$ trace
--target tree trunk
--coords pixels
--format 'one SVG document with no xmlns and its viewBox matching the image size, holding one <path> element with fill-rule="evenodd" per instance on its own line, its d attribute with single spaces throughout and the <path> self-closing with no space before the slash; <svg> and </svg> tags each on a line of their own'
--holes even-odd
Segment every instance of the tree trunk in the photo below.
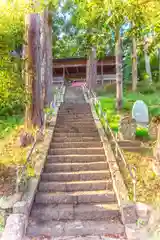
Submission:
<svg viewBox="0 0 160 240">
<path fill-rule="evenodd" d="M 120 30 L 118 27 L 116 30 L 116 43 L 115 47 L 116 63 L 116 106 L 117 110 L 120 110 L 122 107 L 123 91 L 123 85 L 122 87 L 123 82 L 122 65 L 122 52 L 121 45 Z"/>
<path fill-rule="evenodd" d="M 44 93 L 42 93 L 43 97 L 43 107 L 44 105 L 46 93 L 46 80 L 48 76 L 47 75 L 47 64 L 46 47 L 46 22 L 47 14 L 45 10 L 40 16 L 40 22 L 41 20 L 40 26 L 41 32 L 40 36 L 41 52 L 41 76 L 42 90 L 43 88 L 42 92 Z"/>
<path fill-rule="evenodd" d="M 52 48 L 52 21 L 53 15 L 52 11 L 48 11 L 48 60 L 49 64 L 48 66 L 49 70 L 48 68 L 49 74 L 48 85 L 49 89 L 48 98 L 48 103 L 50 103 L 53 99 L 53 65 Z"/>
<path fill-rule="evenodd" d="M 148 50 L 147 37 L 145 37 L 144 42 L 145 40 L 144 49 L 144 53 L 145 61 L 145 65 L 147 76 L 149 82 L 152 83 L 152 76 L 150 62 L 150 58 L 148 54 Z"/>
<path fill-rule="evenodd" d="M 132 43 L 132 90 L 135 91 L 137 90 L 137 80 L 138 76 L 137 69 L 137 51 L 136 44 L 136 40 L 133 36 Z"/>
<path fill-rule="evenodd" d="M 28 104 L 26 105 L 26 109 L 25 120 L 26 128 L 29 128 L 33 126 L 36 127 L 41 127 L 43 124 L 43 114 L 41 102 L 41 96 L 40 67 L 40 19 L 38 14 L 27 14 L 25 18 L 25 42 L 24 49 L 25 67 L 25 71 L 24 73 L 26 89 L 27 95 L 29 98 Z"/>
<path fill-rule="evenodd" d="M 97 67 L 96 52 L 95 48 L 91 48 L 93 49 L 91 50 L 89 58 L 87 62 L 87 82 L 89 89 L 94 89 L 96 88 L 97 80 Z"/>
<path fill-rule="evenodd" d="M 42 47 L 41 56 L 41 80 L 43 84 L 43 90 L 44 106 L 49 106 L 53 98 L 52 94 L 53 90 L 52 83 L 53 85 L 53 72 L 52 53 L 52 25 L 51 20 L 52 22 L 51 12 L 49 15 L 48 9 L 45 9 L 41 16 L 41 49 Z"/>
</svg>

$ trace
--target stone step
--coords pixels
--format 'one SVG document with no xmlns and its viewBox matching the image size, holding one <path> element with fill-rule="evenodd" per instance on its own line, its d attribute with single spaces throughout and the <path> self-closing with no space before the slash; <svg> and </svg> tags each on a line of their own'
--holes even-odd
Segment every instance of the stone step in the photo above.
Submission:
<svg viewBox="0 0 160 240">
<path fill-rule="evenodd" d="M 81 106 L 77 107 L 79 106 L 71 107 L 73 106 L 69 106 L 67 107 L 63 108 L 65 107 L 60 107 L 59 110 L 59 112 L 68 112 L 68 111 L 72 113 L 73 112 L 75 112 L 82 113 L 91 111 L 90 106 Z"/>
<path fill-rule="evenodd" d="M 65 142 L 67 141 L 60 143 L 55 143 L 53 139 L 53 143 L 51 143 L 50 147 L 53 148 L 88 148 L 92 147 L 92 148 L 94 147 L 98 148 L 96 147 L 101 147 L 103 146 L 102 142 L 99 141 L 95 142 L 97 141 L 91 142 Z"/>
<path fill-rule="evenodd" d="M 76 205 L 70 204 L 58 204 L 60 205 L 52 204 L 47 205 L 41 204 L 35 204 L 32 209 L 31 216 L 33 219 L 37 219 L 41 221 L 60 220 L 102 220 L 113 219 L 117 217 L 119 217 L 119 210 L 117 204 L 80 204 Z"/>
<path fill-rule="evenodd" d="M 94 123 L 94 120 L 92 119 L 87 119 L 89 120 L 86 119 L 82 120 L 84 119 L 79 120 L 78 118 L 75 122 L 75 120 L 70 120 L 64 119 L 66 120 L 62 119 L 58 119 L 57 123 L 57 127 L 60 123 L 60 126 L 62 124 L 71 125 L 69 124 L 74 125 L 72 124 L 77 125 L 82 125 L 87 124 L 85 125 L 90 125 Z"/>
<path fill-rule="evenodd" d="M 84 100 L 80 99 L 79 100 L 79 96 L 76 100 L 72 99 L 67 98 L 69 99 L 66 98 L 64 99 L 64 103 L 71 103 L 75 104 L 79 103 L 83 103 L 86 101 L 83 99 Z"/>
<path fill-rule="evenodd" d="M 61 104 L 61 107 L 65 107 L 63 108 L 68 107 L 75 107 L 86 106 L 90 106 L 89 103 L 85 102 L 83 103 L 65 103 Z"/>
<path fill-rule="evenodd" d="M 90 111 L 90 106 L 73 106 L 75 107 L 71 106 L 67 106 L 69 107 L 60 107 L 59 110 L 61 112 L 67 112 L 68 111 L 75 112 L 73 111 L 78 112 L 83 112 L 81 113 L 88 111 Z"/>
<path fill-rule="evenodd" d="M 66 113 L 68 114 L 62 114 L 58 113 L 57 116 L 57 117 L 59 120 L 63 120 L 68 119 L 66 120 L 75 119 L 75 118 L 80 121 L 81 120 L 90 119 L 88 120 L 92 119 L 93 121 L 93 117 L 91 113 L 85 114 L 86 113 L 80 114 L 78 114 L 74 113 L 76 114 L 72 114 Z"/>
<path fill-rule="evenodd" d="M 93 121 L 91 124 L 91 122 L 89 123 L 83 123 L 75 124 L 75 122 L 71 122 L 65 123 L 66 122 L 63 122 L 56 124 L 56 128 L 62 128 L 67 129 L 65 128 L 69 129 L 71 128 L 82 129 L 80 130 L 88 128 L 91 129 L 96 129 L 96 127 Z"/>
<path fill-rule="evenodd" d="M 107 235 L 124 234 L 125 228 L 124 230 L 124 225 L 122 225 L 119 219 L 115 219 L 114 221 L 109 219 L 104 221 L 41 221 L 30 219 L 29 221 L 29 225 L 27 229 L 27 236 L 35 237 L 40 236 L 44 236 L 53 237 L 53 239 L 58 238 L 57 240 L 76 240 L 72 237 L 78 236 L 76 237 L 82 236 L 93 235 Z M 73 236 L 70 238 L 64 238 L 68 236 Z M 94 238 L 94 237 L 89 240 L 96 240 Z M 84 238 L 76 239 L 79 240 Z M 86 240 L 90 239 L 86 238 Z"/>
<path fill-rule="evenodd" d="M 88 132 L 84 133 L 86 132 L 82 133 L 78 133 L 72 132 L 64 133 L 60 132 L 60 133 L 55 132 L 53 136 L 56 137 L 99 137 L 98 131 L 96 132 Z"/>
<path fill-rule="evenodd" d="M 70 104 L 67 105 L 63 106 L 65 105 L 60 106 L 59 110 L 61 111 L 64 110 L 64 111 L 67 110 L 72 110 L 73 111 L 74 110 L 81 111 L 90 109 L 90 105 L 89 104 L 85 105 L 87 104 L 78 104 L 70 105 L 72 104 L 68 105 Z"/>
<path fill-rule="evenodd" d="M 99 191 L 87 191 L 69 192 L 59 192 L 53 193 L 55 192 L 49 193 L 41 192 L 37 192 L 35 198 L 35 203 L 48 204 L 71 204 L 90 203 L 112 203 L 116 202 L 116 197 L 114 192 L 109 190 L 101 190 Z"/>
<path fill-rule="evenodd" d="M 82 126 L 86 127 L 89 127 L 94 126 L 95 128 L 95 124 L 93 119 L 83 119 L 79 120 L 78 118 L 76 119 L 69 119 L 71 120 L 63 119 L 59 118 L 58 120 L 57 118 L 57 122 L 56 127 L 63 127 L 68 126 L 66 127 L 70 126 L 77 127 L 77 126 L 84 127 Z M 53 126 L 55 125 L 51 122 L 50 125 Z"/>
<path fill-rule="evenodd" d="M 139 146 L 140 147 L 136 146 L 131 147 L 133 146 L 124 146 L 121 148 L 125 151 L 130 152 L 135 152 L 140 153 L 145 152 L 149 150 L 151 149 L 149 147 Z"/>
<path fill-rule="evenodd" d="M 64 118 L 57 118 L 57 122 L 59 126 L 60 123 L 60 125 L 64 124 L 62 125 L 72 125 L 72 126 L 76 125 L 80 126 L 78 125 L 82 125 L 82 126 L 86 124 L 87 125 L 91 124 L 89 125 L 91 126 L 96 123 L 94 122 L 93 118 L 68 118 L 70 119 Z"/>
<path fill-rule="evenodd" d="M 71 114 L 67 113 L 69 114 L 57 114 L 57 119 L 62 121 L 65 120 L 63 121 L 68 120 L 68 121 L 73 120 L 77 120 L 79 121 L 84 120 L 82 121 L 88 120 L 92 120 L 93 122 L 93 116 L 90 114 Z"/>
<path fill-rule="evenodd" d="M 68 114 L 72 116 L 73 115 L 82 115 L 82 116 L 86 114 L 89 115 L 91 115 L 91 110 L 89 109 L 79 110 L 81 109 L 78 110 L 74 109 L 72 110 L 59 110 L 58 115 L 68 115 Z"/>
<path fill-rule="evenodd" d="M 42 181 L 61 181 L 59 182 L 68 181 L 81 181 L 98 180 L 104 180 L 109 178 L 110 176 L 110 172 L 106 170 L 101 170 L 97 171 L 87 171 L 69 172 L 65 172 L 47 173 L 42 173 L 41 177 Z"/>
<path fill-rule="evenodd" d="M 72 155 L 76 154 L 83 155 L 87 154 L 85 155 L 90 154 L 104 154 L 104 150 L 103 147 L 98 147 L 96 148 L 62 148 L 64 149 L 60 148 L 52 149 L 49 150 L 49 154 L 54 155 L 67 155 L 74 154 Z"/>
<path fill-rule="evenodd" d="M 52 143 L 61 143 L 65 142 L 67 143 L 76 142 L 80 142 L 78 143 L 82 142 L 86 142 L 84 143 L 89 142 L 93 142 L 91 143 L 95 142 L 99 142 L 100 141 L 100 137 L 98 136 L 96 137 L 53 137 L 52 141 L 54 142 Z"/>
<path fill-rule="evenodd" d="M 108 168 L 108 166 L 107 162 L 103 161 L 104 162 L 99 162 L 79 163 L 57 163 L 47 163 L 44 168 L 44 172 L 61 172 L 65 171 L 69 172 L 80 171 L 97 170 L 104 170 Z"/>
<path fill-rule="evenodd" d="M 66 103 L 66 102 L 62 104 L 61 107 L 62 108 L 66 108 L 71 107 L 69 108 L 73 107 L 71 108 L 85 107 L 90 107 L 89 103 L 84 102 L 82 103 Z"/>
<path fill-rule="evenodd" d="M 84 112 L 82 111 L 90 110 L 90 105 L 80 104 L 81 105 L 76 104 L 78 105 L 73 106 L 75 105 L 70 106 L 72 105 L 64 106 L 60 106 L 59 111 L 69 111 L 67 110 L 72 111 L 79 111 Z"/>
<path fill-rule="evenodd" d="M 71 127 L 65 128 L 61 127 L 59 128 L 55 127 L 54 132 L 55 133 L 98 133 L 98 131 L 95 127 L 95 126 L 91 128 L 81 128 Z"/>
<path fill-rule="evenodd" d="M 49 162 L 52 163 L 57 162 L 61 163 L 66 162 L 70 163 L 73 162 L 81 162 L 79 163 L 85 162 L 83 163 L 91 162 L 106 161 L 106 156 L 102 154 L 94 155 L 90 154 L 92 155 L 48 155 L 47 158 L 48 164 Z"/>
<path fill-rule="evenodd" d="M 110 180 L 94 180 L 92 181 L 81 181 L 63 182 L 46 182 L 40 181 L 39 187 L 39 191 L 44 192 L 52 192 L 61 191 L 65 192 L 80 191 L 87 191 L 104 190 L 111 190 L 113 186 L 112 185 L 112 181 Z"/>
<path fill-rule="evenodd" d="M 120 147 L 140 147 L 141 145 L 141 141 L 126 140 L 119 140 L 118 143 Z M 114 140 L 113 142 L 112 140 L 111 145 L 115 145 Z"/>
<path fill-rule="evenodd" d="M 92 117 L 93 119 L 91 111 L 85 112 L 79 113 L 81 112 L 74 112 L 68 111 L 70 112 L 65 111 L 67 112 L 58 112 L 57 116 L 60 117 L 66 118 L 64 117 L 69 118 L 76 117 L 81 118 L 86 117 L 84 118 L 88 117 Z"/>
<path fill-rule="evenodd" d="M 69 111 L 62 112 L 60 110 L 57 115 L 57 116 L 62 117 L 60 116 L 64 117 L 68 117 L 66 118 L 74 116 L 73 117 L 75 116 L 80 117 L 89 117 L 87 116 L 92 117 L 92 115 L 91 111 L 78 113 L 79 112 L 74 111 L 76 112 L 72 111 L 67 112 Z"/>
<path fill-rule="evenodd" d="M 65 129 L 63 130 L 68 129 L 66 130 L 71 129 L 76 129 L 81 130 L 85 129 L 84 130 L 88 129 L 92 130 L 97 129 L 94 123 L 90 124 L 82 124 L 78 125 L 73 123 L 75 122 L 67 124 L 63 123 L 59 124 L 59 127 L 56 123 L 56 125 L 55 129 Z"/>
</svg>

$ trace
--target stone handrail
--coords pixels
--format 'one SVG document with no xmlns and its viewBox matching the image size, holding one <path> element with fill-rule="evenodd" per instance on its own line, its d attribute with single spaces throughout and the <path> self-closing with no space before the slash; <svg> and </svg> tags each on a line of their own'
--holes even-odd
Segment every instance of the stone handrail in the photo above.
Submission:
<svg viewBox="0 0 160 240">
<path fill-rule="evenodd" d="M 132 179 L 133 187 L 133 201 L 136 202 L 136 184 L 137 180 L 136 175 L 136 167 L 132 165 L 128 164 L 125 158 L 123 151 L 119 145 L 115 136 L 109 124 L 106 113 L 103 112 L 102 108 L 101 103 L 97 97 L 95 92 L 91 90 L 88 89 L 86 85 L 83 85 L 83 87 L 88 96 L 88 98 L 92 101 L 95 108 L 97 104 L 98 110 L 97 112 L 101 122 L 101 119 L 103 119 L 105 123 L 104 125 L 104 129 L 107 134 L 107 130 L 108 130 L 110 135 L 112 139 L 115 144 L 115 148 L 116 158 L 120 157 L 131 178 Z"/>
<path fill-rule="evenodd" d="M 16 192 L 23 191 L 25 190 L 27 186 L 26 171 L 28 163 L 31 161 L 32 154 L 38 141 L 37 138 L 37 133 L 40 132 L 42 134 L 44 134 L 46 129 L 46 118 L 45 116 L 44 126 L 42 126 L 42 128 L 37 130 L 35 135 L 36 135 L 35 139 L 30 149 L 26 158 L 26 160 L 23 166 L 22 167 L 18 166 L 17 165 L 16 174 Z M 56 107 L 58 107 L 61 102 L 63 101 L 62 96 L 64 95 L 64 91 L 63 82 L 60 87 L 57 90 L 54 96 L 54 100 L 51 104 L 50 108 L 51 108 L 53 104 Z M 20 185 L 23 184 L 22 189 L 20 189 Z"/>
</svg>

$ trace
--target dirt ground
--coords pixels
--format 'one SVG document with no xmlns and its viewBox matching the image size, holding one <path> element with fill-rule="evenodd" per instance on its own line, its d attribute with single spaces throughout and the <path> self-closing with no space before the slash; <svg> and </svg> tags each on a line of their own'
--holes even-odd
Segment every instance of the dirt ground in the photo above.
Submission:
<svg viewBox="0 0 160 240">
<path fill-rule="evenodd" d="M 4 196 L 8 196 L 13 194 L 14 192 L 15 194 L 16 178 L 16 172 L 15 167 L 5 167 L 5 166 L 1 164 L 0 167 L 0 197 Z"/>
</svg>

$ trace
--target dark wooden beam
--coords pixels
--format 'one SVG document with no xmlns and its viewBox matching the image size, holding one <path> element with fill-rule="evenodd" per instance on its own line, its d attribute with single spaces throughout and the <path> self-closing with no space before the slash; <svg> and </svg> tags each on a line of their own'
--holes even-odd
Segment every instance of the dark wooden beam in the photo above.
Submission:
<svg viewBox="0 0 160 240">
<path fill-rule="evenodd" d="M 56 65 L 54 64 L 53 68 L 63 68 L 63 67 L 67 68 L 82 67 L 86 67 L 86 64 L 76 64 L 72 65 L 74 64 L 70 65 Z M 103 66 L 115 66 L 115 63 L 103 63 Z M 97 66 L 101 66 L 101 63 L 97 63 Z"/>
</svg>

